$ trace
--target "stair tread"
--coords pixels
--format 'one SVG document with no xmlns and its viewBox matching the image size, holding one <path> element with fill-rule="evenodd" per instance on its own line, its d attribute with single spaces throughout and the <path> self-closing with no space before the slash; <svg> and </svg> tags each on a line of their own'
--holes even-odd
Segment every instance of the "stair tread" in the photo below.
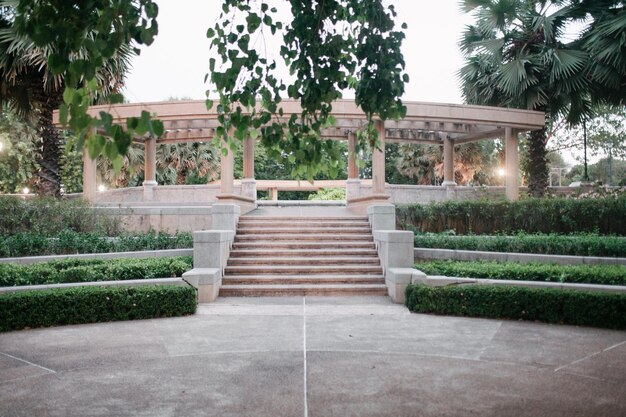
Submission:
<svg viewBox="0 0 626 417">
<path fill-rule="evenodd" d="M 243 284 L 235 284 L 231 285 L 227 284 L 221 286 L 220 289 L 241 288 L 257 288 L 276 289 L 299 288 L 303 287 L 318 288 L 330 288 L 334 289 L 347 288 L 386 288 L 386 284 L 379 284 L 249 284 L 251 285 Z"/>
<path fill-rule="evenodd" d="M 256 220 L 263 221 L 280 221 L 284 220 L 297 221 L 365 221 L 369 218 L 365 216 L 298 216 L 255 216 L 245 215 L 238 217 L 240 221 Z"/>
<path fill-rule="evenodd" d="M 261 275 L 230 275 L 226 274 L 222 277 L 225 279 L 230 278 L 235 278 L 239 280 L 248 279 L 253 279 L 261 277 L 264 279 L 270 279 L 274 278 L 279 279 L 292 279 L 296 280 L 301 279 L 308 279 L 312 278 L 317 279 L 339 279 L 347 277 L 353 278 L 374 279 L 384 279 L 384 276 L 381 274 L 377 275 L 373 274 L 339 274 L 317 275 L 306 275 L 302 274 L 296 275 Z"/>
</svg>

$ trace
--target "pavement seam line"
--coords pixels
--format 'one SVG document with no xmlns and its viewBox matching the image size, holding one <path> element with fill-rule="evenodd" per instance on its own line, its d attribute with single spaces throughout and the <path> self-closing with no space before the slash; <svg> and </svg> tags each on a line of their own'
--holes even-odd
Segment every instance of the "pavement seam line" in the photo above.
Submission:
<svg viewBox="0 0 626 417">
<path fill-rule="evenodd" d="M 307 380 L 307 356 L 306 351 L 307 353 L 306 340 L 306 296 L 303 296 L 303 304 L 302 302 L 303 308 L 303 378 L 304 400 L 304 417 L 308 417 Z"/>
<path fill-rule="evenodd" d="M 591 358 L 600 354 L 608 351 L 620 346 L 624 344 L 626 344 L 626 341 L 623 341 L 608 347 L 602 350 L 594 352 L 582 358 L 576 360 L 568 364 L 564 365 L 563 365 L 555 369 L 554 372 L 556 372 L 575 364 L 579 363 L 583 361 Z"/>
<path fill-rule="evenodd" d="M 2 352 L 0 352 L 0 354 L 1 354 L 10 358 L 23 362 L 32 366 L 42 369 L 51 373 L 57 373 L 57 372 L 53 370 L 37 364 L 31 362 L 21 358 Z"/>
</svg>

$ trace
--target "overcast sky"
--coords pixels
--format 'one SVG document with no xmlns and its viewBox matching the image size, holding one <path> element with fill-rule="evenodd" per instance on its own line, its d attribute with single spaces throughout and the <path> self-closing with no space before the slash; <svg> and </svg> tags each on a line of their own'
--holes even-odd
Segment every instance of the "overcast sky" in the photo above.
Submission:
<svg viewBox="0 0 626 417">
<path fill-rule="evenodd" d="M 154 43 L 143 51 L 134 61 L 132 70 L 127 79 L 125 95 L 130 102 L 162 101 L 170 97 L 204 99 L 207 88 L 203 81 L 208 68 L 209 44 L 206 38 L 206 29 L 213 25 L 219 13 L 221 1 L 217 0 L 157 0 L 159 7 L 159 33 Z M 406 86 L 405 100 L 450 103 L 462 103 L 456 72 L 463 63 L 457 44 L 463 26 L 471 21 L 470 17 L 462 14 L 458 7 L 458 0 L 392 0 L 398 12 L 398 23 L 406 22 L 408 26 L 403 47 L 410 83 Z"/>
</svg>

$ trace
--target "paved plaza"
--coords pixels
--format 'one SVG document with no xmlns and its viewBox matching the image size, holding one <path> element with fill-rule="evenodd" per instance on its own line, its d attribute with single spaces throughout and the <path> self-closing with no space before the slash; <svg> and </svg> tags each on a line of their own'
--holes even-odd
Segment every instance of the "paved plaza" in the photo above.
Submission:
<svg viewBox="0 0 626 417">
<path fill-rule="evenodd" d="M 189 317 L 57 327 L 0 334 L 0 416 L 395 416 L 626 416 L 626 332 L 524 322 L 433 316 L 409 313 L 404 306 L 392 304 L 387 297 L 288 297 L 284 298 L 220 298 L 216 303 L 199 306 L 197 314 Z"/>
</svg>

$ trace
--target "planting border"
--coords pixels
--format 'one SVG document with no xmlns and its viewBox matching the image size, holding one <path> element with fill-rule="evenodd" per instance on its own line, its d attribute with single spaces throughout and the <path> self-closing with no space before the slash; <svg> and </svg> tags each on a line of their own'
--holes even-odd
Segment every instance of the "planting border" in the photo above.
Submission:
<svg viewBox="0 0 626 417">
<path fill-rule="evenodd" d="M 595 264 L 612 265 L 626 265 L 626 258 L 603 257 L 560 255 L 551 255 L 524 253 L 477 251 L 450 249 L 423 248 L 414 248 L 414 261 L 435 260 L 476 261 L 482 260 L 487 261 L 518 262 L 521 263 L 553 263 L 561 265 Z"/>
<path fill-rule="evenodd" d="M 170 257 L 189 256 L 193 256 L 193 248 L 187 249 L 170 249 L 143 251 L 119 252 L 92 253 L 86 254 L 77 254 L 55 255 L 19 257 L 5 258 L 0 258 L 0 263 L 14 263 L 23 265 L 57 260 L 70 259 L 109 259 L 132 258 L 142 259 L 149 258 Z"/>
</svg>

